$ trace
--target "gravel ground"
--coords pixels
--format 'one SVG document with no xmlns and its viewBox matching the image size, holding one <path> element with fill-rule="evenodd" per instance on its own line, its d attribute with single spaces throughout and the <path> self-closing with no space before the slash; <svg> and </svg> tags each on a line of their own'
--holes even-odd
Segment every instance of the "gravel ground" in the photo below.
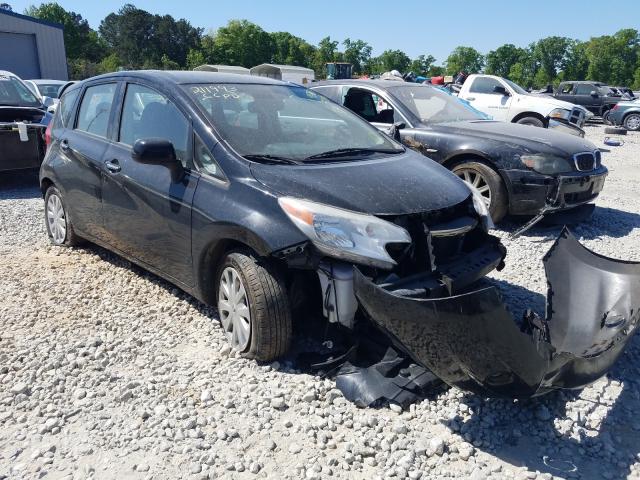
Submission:
<svg viewBox="0 0 640 480">
<path fill-rule="evenodd" d="M 402 411 L 397 408 L 359 409 L 345 401 L 332 382 L 300 371 L 291 359 L 263 366 L 230 353 L 214 313 L 172 286 L 95 246 L 72 250 L 49 246 L 42 223 L 43 209 L 35 175 L 0 175 L 0 316 L 4 327 L 0 335 L 0 478 L 202 479 L 437 478 L 640 478 L 640 339 L 636 339 L 608 377 L 578 393 L 555 393 L 527 402 L 492 400 L 451 389 Z M 640 201 L 635 193 L 640 179 L 640 134 L 629 134 L 623 147 L 614 148 L 603 157 L 611 172 L 593 218 L 573 230 L 589 248 L 606 255 L 640 262 Z M 509 250 L 506 269 L 492 276 L 500 283 L 516 316 L 529 305 L 543 315 L 545 284 L 541 258 L 559 232 L 559 227 L 537 227 L 516 240 L 505 238 L 518 224 L 512 221 L 499 230 Z M 603 148 L 603 127 L 588 127 L 588 137 Z"/>
</svg>

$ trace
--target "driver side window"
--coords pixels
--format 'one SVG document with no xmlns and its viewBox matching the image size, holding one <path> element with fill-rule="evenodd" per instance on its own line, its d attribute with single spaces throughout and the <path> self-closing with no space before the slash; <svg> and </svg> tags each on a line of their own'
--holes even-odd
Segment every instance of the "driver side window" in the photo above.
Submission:
<svg viewBox="0 0 640 480">
<path fill-rule="evenodd" d="M 350 88 L 345 92 L 342 102 L 344 106 L 368 121 L 374 123 L 378 123 L 393 124 L 396 116 L 392 106 L 383 98 L 372 92 L 358 88 Z"/>
<path fill-rule="evenodd" d="M 474 81 L 470 88 L 470 93 L 487 94 L 496 94 L 493 89 L 496 87 L 502 87 L 503 85 L 497 80 L 492 78 L 482 77 L 477 77 Z"/>
</svg>

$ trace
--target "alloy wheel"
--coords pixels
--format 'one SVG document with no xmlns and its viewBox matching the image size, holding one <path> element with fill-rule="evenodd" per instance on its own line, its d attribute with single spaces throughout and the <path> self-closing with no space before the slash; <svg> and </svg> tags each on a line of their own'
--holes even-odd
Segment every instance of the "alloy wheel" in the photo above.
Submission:
<svg viewBox="0 0 640 480">
<path fill-rule="evenodd" d="M 627 129 L 632 130 L 636 130 L 640 129 L 640 115 L 630 115 L 625 122 Z"/>
<path fill-rule="evenodd" d="M 487 181 L 481 174 L 474 170 L 462 168 L 455 171 L 459 178 L 460 178 L 470 185 L 474 187 L 479 191 L 483 198 L 488 208 L 491 203 L 491 191 Z"/>
<path fill-rule="evenodd" d="M 248 296 L 239 273 L 232 267 L 226 267 L 222 273 L 220 281 L 218 299 L 218 309 L 222 325 L 226 336 L 232 347 L 236 350 L 241 351 L 245 351 L 250 341 L 251 327 L 251 317 Z"/>
<path fill-rule="evenodd" d="M 66 238 L 66 215 L 60 197 L 56 194 L 49 195 L 46 207 L 46 214 L 49 230 L 50 233 L 55 244 L 59 245 L 63 244 Z"/>
</svg>

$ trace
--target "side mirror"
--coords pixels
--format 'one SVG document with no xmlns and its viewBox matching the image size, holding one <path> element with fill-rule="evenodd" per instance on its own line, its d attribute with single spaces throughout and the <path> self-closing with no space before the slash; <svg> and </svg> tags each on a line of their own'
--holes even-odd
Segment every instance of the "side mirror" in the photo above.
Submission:
<svg viewBox="0 0 640 480">
<path fill-rule="evenodd" d="M 590 93 L 591 96 L 593 97 L 597 97 L 600 95 L 596 92 L 598 91 L 592 90 Z"/>
<path fill-rule="evenodd" d="M 389 128 L 386 133 L 392 138 L 397 141 L 401 142 L 400 130 L 406 128 L 406 124 L 403 122 L 397 122 L 392 125 Z"/>
<path fill-rule="evenodd" d="M 171 142 L 165 139 L 157 138 L 147 138 L 137 140 L 133 146 L 131 155 L 133 160 L 142 164 L 155 165 L 160 165 L 164 166 L 170 170 L 172 181 L 177 182 L 181 181 L 184 175 L 184 169 L 180 161 L 177 159 L 174 148 Z"/>
<path fill-rule="evenodd" d="M 54 104 L 55 103 L 53 98 L 47 96 L 43 96 L 42 98 L 42 102 L 44 106 L 48 108 L 49 107 L 53 106 Z"/>
<path fill-rule="evenodd" d="M 495 85 L 493 89 L 493 93 L 500 94 L 503 96 L 510 96 L 510 94 L 506 89 L 504 86 Z"/>
</svg>

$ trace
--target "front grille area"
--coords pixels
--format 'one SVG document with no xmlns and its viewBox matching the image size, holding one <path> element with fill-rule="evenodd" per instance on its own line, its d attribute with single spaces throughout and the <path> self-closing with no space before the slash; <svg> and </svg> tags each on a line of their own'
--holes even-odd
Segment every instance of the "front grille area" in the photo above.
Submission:
<svg viewBox="0 0 640 480">
<path fill-rule="evenodd" d="M 585 121 L 585 114 L 583 110 L 579 108 L 574 107 L 571 111 L 571 114 L 569 120 L 570 123 L 575 125 L 581 128 L 584 125 Z"/>
<path fill-rule="evenodd" d="M 578 171 L 588 171 L 596 169 L 598 164 L 598 159 L 600 156 L 600 151 L 594 152 L 587 152 L 579 153 L 574 155 L 574 162 L 576 167 Z"/>
</svg>

